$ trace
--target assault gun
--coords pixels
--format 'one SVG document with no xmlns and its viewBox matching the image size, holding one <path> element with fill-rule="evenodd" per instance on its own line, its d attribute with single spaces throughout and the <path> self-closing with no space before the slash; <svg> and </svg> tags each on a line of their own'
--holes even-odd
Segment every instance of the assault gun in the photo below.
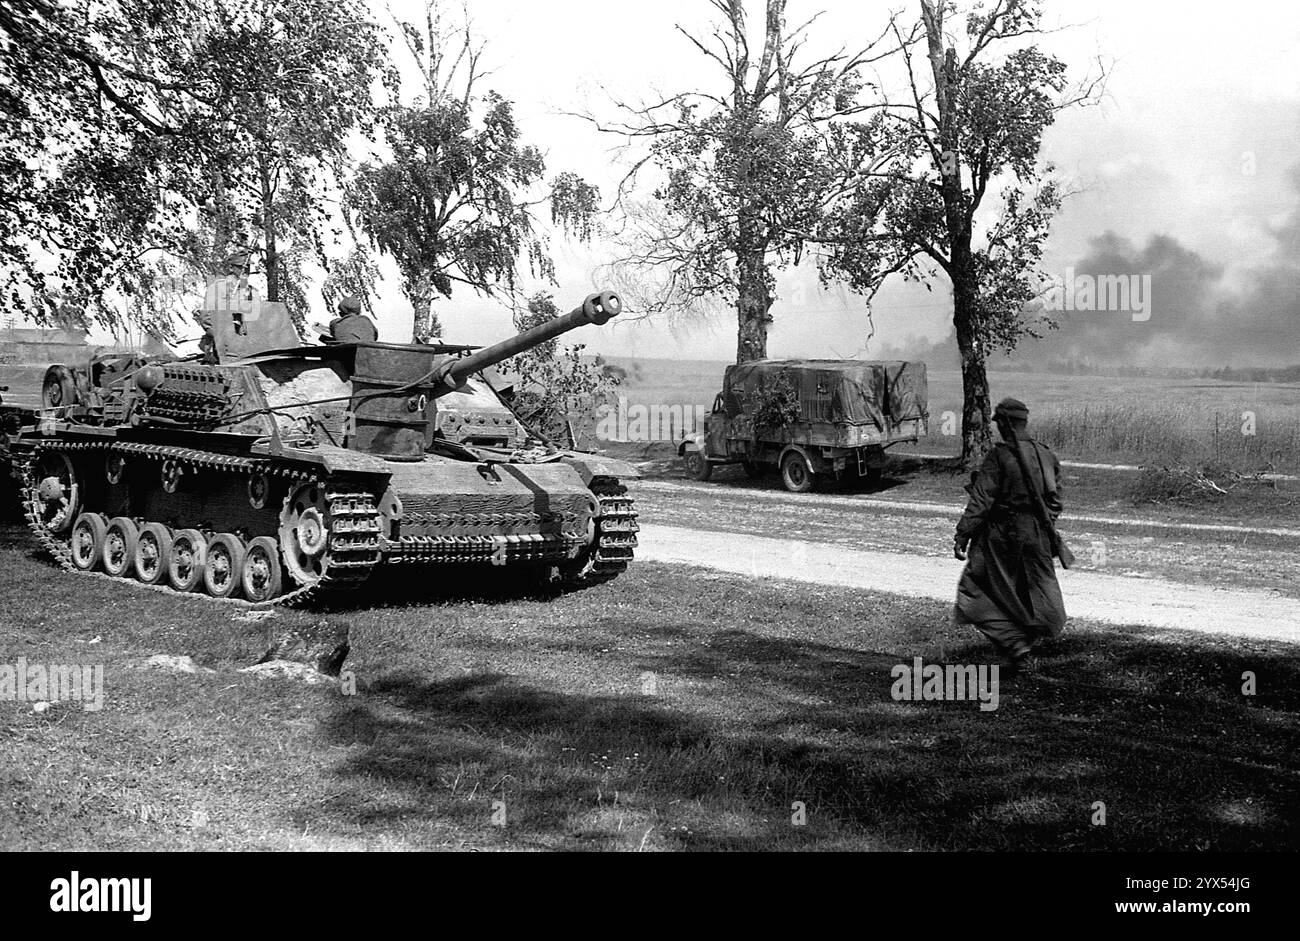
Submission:
<svg viewBox="0 0 1300 941">
<path fill-rule="evenodd" d="M 1069 569 L 1075 563 L 1075 557 L 1058 533 L 1039 488 L 1034 485 L 1034 479 L 1030 473 L 1020 439 L 1009 429 L 1008 439 L 1014 452 L 1027 489 L 1031 496 L 1035 513 L 1048 532 L 1051 546 L 1055 557 L 1059 558 L 1064 569 Z M 1041 455 L 1035 450 L 1043 480 L 1047 482 L 1047 476 L 1042 464 Z"/>
</svg>

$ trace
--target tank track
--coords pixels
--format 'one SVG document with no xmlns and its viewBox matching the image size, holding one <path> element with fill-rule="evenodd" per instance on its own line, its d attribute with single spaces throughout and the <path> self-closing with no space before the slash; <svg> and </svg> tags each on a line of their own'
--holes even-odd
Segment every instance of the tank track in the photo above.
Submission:
<svg viewBox="0 0 1300 941">
<path fill-rule="evenodd" d="M 587 587 L 609 581 L 625 571 L 634 554 L 637 543 L 637 515 L 632 498 L 627 496 L 627 487 L 614 478 L 596 477 L 588 485 L 599 501 L 600 511 L 596 519 L 597 538 L 594 551 L 583 571 L 561 577 L 567 588 Z"/>
<path fill-rule="evenodd" d="M 401 537 L 401 551 L 385 559 L 381 551 L 382 518 L 372 494 L 358 491 L 352 482 L 325 477 L 309 468 L 289 466 L 271 459 L 224 454 L 169 445 L 108 441 L 60 441 L 39 443 L 16 454 L 12 469 L 22 488 L 24 512 L 30 529 L 42 546 L 64 570 L 74 574 L 110 578 L 102 573 L 84 572 L 73 564 L 69 540 L 52 534 L 40 521 L 33 467 L 43 452 L 121 454 L 156 460 L 184 472 L 188 468 L 279 477 L 287 481 L 286 508 L 296 487 L 313 482 L 323 487 L 333 521 L 329 537 L 329 562 L 318 581 L 261 603 L 238 599 L 212 599 L 253 606 L 303 606 L 355 591 L 379 564 L 470 562 L 488 562 L 500 552 L 508 563 L 543 561 L 586 539 L 581 535 L 536 538 L 527 536 L 484 537 L 480 536 Z M 626 487 L 613 478 L 594 478 L 589 486 L 599 503 L 595 545 L 579 570 L 561 574 L 560 583 L 567 588 L 586 588 L 609 581 L 625 571 L 637 546 L 637 514 Z M 150 585 L 151 589 L 176 594 L 185 594 L 165 585 Z"/>
<path fill-rule="evenodd" d="M 38 444 L 20 455 L 13 466 L 22 488 L 24 512 L 30 530 L 62 569 L 73 574 L 110 577 L 101 573 L 83 572 L 73 564 L 69 540 L 54 535 L 40 522 L 38 505 L 33 496 L 36 486 L 32 469 L 42 453 L 55 452 L 118 454 L 140 456 L 184 468 L 263 474 L 286 478 L 289 485 L 284 505 L 288 505 L 294 491 L 300 484 L 316 483 L 324 487 L 332 518 L 341 524 L 331 528 L 329 539 L 329 563 L 317 583 L 300 586 L 266 602 L 250 602 L 239 599 L 211 599 L 261 607 L 275 605 L 300 606 L 356 589 L 379 561 L 382 520 L 371 493 L 354 492 L 346 481 L 336 481 L 305 468 L 291 467 L 269 460 L 171 446 L 124 442 L 54 442 Z M 152 589 L 178 595 L 185 594 L 165 585 L 151 585 Z"/>
</svg>

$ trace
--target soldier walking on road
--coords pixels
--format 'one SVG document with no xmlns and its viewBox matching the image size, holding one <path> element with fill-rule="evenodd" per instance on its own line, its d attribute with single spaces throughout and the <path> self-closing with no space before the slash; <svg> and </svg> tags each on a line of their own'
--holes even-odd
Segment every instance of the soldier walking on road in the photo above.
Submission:
<svg viewBox="0 0 1300 941">
<path fill-rule="evenodd" d="M 1048 447 L 1031 439 L 1027 432 L 1028 409 L 1023 402 L 1009 397 L 997 405 L 994 416 L 1001 438 L 967 488 L 971 499 L 956 529 L 954 555 L 966 563 L 958 588 L 953 622 L 977 627 L 994 645 L 1012 677 L 1025 666 L 1036 642 L 1060 636 L 1066 617 L 1053 559 L 1059 551 L 1067 562 L 1068 551 L 1060 545 L 1053 526 L 1063 507 L 1060 501 L 1060 462 Z"/>
</svg>

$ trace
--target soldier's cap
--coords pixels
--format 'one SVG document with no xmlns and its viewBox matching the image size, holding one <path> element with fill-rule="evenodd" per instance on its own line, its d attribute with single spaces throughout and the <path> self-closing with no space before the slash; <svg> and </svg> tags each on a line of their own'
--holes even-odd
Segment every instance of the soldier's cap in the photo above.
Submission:
<svg viewBox="0 0 1300 941">
<path fill-rule="evenodd" d="M 1015 421 L 1027 421 L 1029 413 L 1027 406 L 1020 400 L 1009 397 L 999 402 L 994 411 L 994 418 L 1003 417 Z"/>
<path fill-rule="evenodd" d="M 360 298 L 355 295 L 348 295 L 339 302 L 338 308 L 341 313 L 348 314 L 357 314 L 361 312 L 362 307 Z"/>
</svg>

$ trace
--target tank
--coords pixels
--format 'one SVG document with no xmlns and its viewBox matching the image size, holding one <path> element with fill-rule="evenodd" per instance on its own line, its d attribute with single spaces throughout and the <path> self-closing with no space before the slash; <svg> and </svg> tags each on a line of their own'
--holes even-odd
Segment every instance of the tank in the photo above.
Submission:
<svg viewBox="0 0 1300 941">
<path fill-rule="evenodd" d="M 621 311 L 620 300 L 609 291 L 592 295 L 571 312 L 487 348 L 442 344 L 302 343 L 283 304 L 265 302 L 232 278 L 210 284 L 201 319 L 208 330 L 202 354 L 184 359 L 132 358 L 86 370 L 57 363 L 48 367 L 37 423 L 9 439 L 29 525 L 44 547 L 69 571 L 94 571 L 180 591 L 268 604 L 295 604 L 356 594 L 381 565 L 427 568 L 426 581 L 461 564 L 496 569 L 514 584 L 582 588 L 612 579 L 627 569 L 636 544 L 637 516 L 623 480 L 641 475 L 629 463 L 562 448 L 533 435 L 494 393 L 481 371 L 579 326 L 604 324 Z"/>
</svg>

